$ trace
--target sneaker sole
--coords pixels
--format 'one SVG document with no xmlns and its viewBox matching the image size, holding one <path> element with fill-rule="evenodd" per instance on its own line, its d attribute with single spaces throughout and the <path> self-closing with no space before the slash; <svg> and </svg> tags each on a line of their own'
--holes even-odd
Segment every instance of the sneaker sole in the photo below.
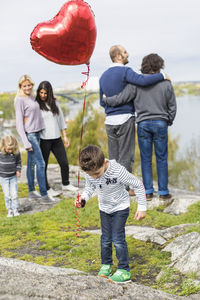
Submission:
<svg viewBox="0 0 200 300">
<path fill-rule="evenodd" d="M 59 193 L 51 193 L 53 194 L 49 193 L 48 192 L 48 196 L 53 197 L 59 196 L 63 193 L 61 192 L 57 192 Z"/>
</svg>

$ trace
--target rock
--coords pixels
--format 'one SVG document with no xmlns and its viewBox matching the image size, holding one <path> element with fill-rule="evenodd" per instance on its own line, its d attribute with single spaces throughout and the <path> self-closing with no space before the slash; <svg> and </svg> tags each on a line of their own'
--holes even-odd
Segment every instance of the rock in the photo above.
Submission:
<svg viewBox="0 0 200 300">
<path fill-rule="evenodd" d="M 59 184 L 61 183 L 61 179 L 60 168 L 58 164 L 50 164 L 48 165 L 47 174 L 48 178 L 50 182 L 52 182 L 55 186 L 55 184 Z M 80 173 L 80 177 L 83 178 L 84 178 L 85 174 L 81 169 L 80 171 L 78 166 L 71 166 L 70 164 L 69 169 L 69 175 L 70 179 L 76 179 L 76 184 L 77 182 L 78 174 L 78 170 Z M 21 176 L 18 181 L 18 182 L 23 183 L 27 183 L 26 170 L 26 166 L 25 164 L 22 168 Z"/>
<path fill-rule="evenodd" d="M 156 207 L 163 205 L 169 205 L 174 201 L 175 197 L 170 198 L 172 199 L 166 200 L 160 200 L 158 194 L 156 197 L 155 195 L 151 201 L 147 201 L 147 209 L 154 209 Z"/>
<path fill-rule="evenodd" d="M 57 201 L 46 204 L 45 205 L 41 203 L 40 199 L 29 199 L 27 194 L 27 197 L 23 198 L 19 198 L 19 212 L 22 213 L 31 214 L 40 211 L 44 211 L 56 205 L 59 200 L 60 202 L 61 198 L 56 196 L 55 200 Z M 48 176 L 49 182 L 51 187 L 56 190 L 61 191 L 63 196 L 67 198 L 76 198 L 77 193 L 75 192 L 66 191 L 62 192 L 62 186 L 61 181 L 60 168 L 58 164 L 49 164 L 48 167 Z M 77 180 L 79 167 L 77 166 L 70 166 L 70 183 L 74 185 L 74 186 L 78 186 L 78 178 Z M 20 183 L 27 183 L 26 172 L 26 166 L 23 166 L 21 176 L 18 181 Z M 80 174 L 81 179 L 79 181 L 79 190 L 83 189 L 85 181 L 81 178 L 84 178 L 84 172 L 81 171 Z M 37 181 L 35 181 L 36 187 L 37 185 Z"/>
<path fill-rule="evenodd" d="M 41 299 L 45 300 L 49 299 L 58 300 L 107 300 L 109 299 L 116 300 L 186 300 L 190 298 L 176 296 L 145 286 L 139 285 L 133 282 L 125 285 L 113 284 L 106 279 L 95 276 L 87 275 L 76 270 L 43 266 L 28 262 L 12 259 L 8 259 L 0 258 L 0 299 L 9 300 L 37 300 Z"/>
<path fill-rule="evenodd" d="M 19 198 L 19 212 L 25 214 L 32 214 L 36 212 L 41 212 L 46 210 L 49 209 L 57 204 L 61 199 L 62 198 L 55 198 L 56 201 L 53 201 L 47 204 L 42 204 L 40 198 L 36 199 L 23 198 Z"/>
<path fill-rule="evenodd" d="M 161 230 L 156 229 L 151 227 L 139 226 L 130 225 L 132 226 L 126 226 L 126 235 L 132 236 L 136 239 L 143 240 L 141 241 L 150 242 L 148 241 L 161 245 L 165 244 L 168 240 L 180 234 L 183 234 L 186 228 L 192 227 L 193 226 L 197 224 L 180 224 L 182 225 L 173 226 L 169 228 Z M 88 230 L 86 231 L 95 234 L 101 234 L 101 229 L 96 229 L 98 230 Z"/>
<path fill-rule="evenodd" d="M 166 229 L 160 230 L 160 234 L 164 239 L 168 240 L 173 238 L 179 235 L 184 233 L 185 231 L 185 229 L 192 227 L 196 225 L 195 223 L 191 224 L 182 224 L 170 227 Z"/>
<path fill-rule="evenodd" d="M 27 198 L 19 198 L 19 212 L 21 213 L 29 211 L 31 211 L 33 208 L 31 201 Z"/>
<path fill-rule="evenodd" d="M 126 229 L 126 233 L 127 235 L 131 235 L 136 239 L 137 239 L 148 242 L 149 241 L 162 245 L 166 243 L 166 240 L 159 234 L 159 230 L 155 229 L 155 228 L 139 226 L 127 226 Z"/>
<path fill-rule="evenodd" d="M 177 269 L 182 273 L 184 274 L 191 273 L 196 273 L 199 277 L 200 279 L 200 234 L 196 232 L 192 232 L 185 235 L 180 236 L 176 238 L 161 251 L 166 251 L 171 252 L 172 256 L 171 257 L 173 267 Z"/>
<path fill-rule="evenodd" d="M 200 201 L 200 196 L 196 195 L 189 194 L 189 195 L 180 196 L 174 200 L 172 204 L 165 208 L 164 211 L 166 213 L 177 215 L 187 212 L 188 207 L 193 204 Z"/>
</svg>

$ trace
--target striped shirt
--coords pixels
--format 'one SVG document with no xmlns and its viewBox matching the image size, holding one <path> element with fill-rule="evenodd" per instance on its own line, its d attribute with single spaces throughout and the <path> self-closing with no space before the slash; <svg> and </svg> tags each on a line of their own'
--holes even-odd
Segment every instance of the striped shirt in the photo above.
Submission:
<svg viewBox="0 0 200 300">
<path fill-rule="evenodd" d="M 86 182 L 84 190 L 81 197 L 87 201 L 89 200 L 95 190 L 97 190 L 99 205 L 99 209 L 104 212 L 110 214 L 114 212 L 126 209 L 130 206 L 130 199 L 128 191 L 126 189 L 126 185 L 131 185 L 137 197 L 138 202 L 138 206 L 137 211 L 146 211 L 146 199 L 145 190 L 142 182 L 136 177 L 132 174 L 128 172 L 125 168 L 114 160 L 108 160 L 109 164 L 107 169 L 103 175 L 98 178 L 94 178 L 86 174 Z"/>
<path fill-rule="evenodd" d="M 17 171 L 21 172 L 21 158 L 20 153 L 16 154 L 8 154 L 10 153 L 2 154 L 0 151 L 0 177 L 4 177 L 5 178 L 15 176 Z"/>
</svg>

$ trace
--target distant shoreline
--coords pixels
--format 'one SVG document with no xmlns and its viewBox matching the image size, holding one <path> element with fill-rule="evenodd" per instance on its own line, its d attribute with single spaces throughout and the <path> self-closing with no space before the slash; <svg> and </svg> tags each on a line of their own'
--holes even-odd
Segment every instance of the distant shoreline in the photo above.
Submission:
<svg viewBox="0 0 200 300">
<path fill-rule="evenodd" d="M 198 90 L 199 92 L 198 94 L 200 94 L 200 85 L 200 81 L 190 80 L 192 81 L 177 81 L 173 82 L 174 89 L 185 88 L 188 90 L 188 88 L 194 87 L 193 88 Z M 71 91 L 75 91 L 79 88 L 75 87 L 76 86 L 77 86 L 77 82 L 76 85 L 74 85 L 74 88 L 73 88 L 69 90 L 64 87 L 62 88 L 59 87 L 59 91 L 64 91 L 68 92 Z M 13 90 L 9 91 L 0 91 L 0 95 L 5 94 L 10 94 L 8 95 L 16 94 L 16 90 Z M 97 92 L 96 88 L 95 90 L 91 89 L 91 91 L 93 91 Z M 53 89 L 56 91 L 58 88 Z M 71 86 L 73 86 L 73 82 L 72 84 L 71 82 Z M 80 85 L 81 87 L 81 82 Z M 190 95 L 190 92 L 189 93 Z"/>
</svg>

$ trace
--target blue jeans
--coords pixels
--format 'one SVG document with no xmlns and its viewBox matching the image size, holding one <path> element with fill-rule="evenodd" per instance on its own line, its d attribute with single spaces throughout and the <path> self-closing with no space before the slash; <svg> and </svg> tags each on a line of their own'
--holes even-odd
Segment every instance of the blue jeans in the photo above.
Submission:
<svg viewBox="0 0 200 300">
<path fill-rule="evenodd" d="M 112 242 L 114 244 L 118 261 L 118 269 L 124 269 L 129 271 L 129 260 L 127 244 L 125 238 L 125 224 L 129 214 L 129 208 L 121 211 L 117 211 L 111 214 L 108 214 L 100 210 L 101 226 L 102 233 L 101 238 L 101 258 L 102 264 L 108 264 L 113 265 L 112 254 Z"/>
<path fill-rule="evenodd" d="M 156 159 L 157 172 L 158 182 L 158 195 L 164 195 L 169 194 L 168 185 L 168 126 L 166 121 L 158 120 L 146 120 L 138 123 L 138 127 L 137 131 L 138 135 L 138 141 L 140 150 L 141 160 L 142 174 L 144 186 L 147 194 L 154 192 L 153 184 L 152 167 L 152 156 L 153 144 L 154 144 Z"/>
<path fill-rule="evenodd" d="M 29 192 L 34 191 L 35 189 L 35 185 L 34 181 L 35 175 L 35 166 L 36 164 L 36 169 L 37 181 L 38 183 L 41 196 L 43 196 L 47 195 L 46 183 L 45 178 L 45 164 L 40 147 L 40 135 L 39 131 L 34 133 L 27 133 L 27 137 L 32 146 L 33 150 L 34 151 L 28 151 L 27 170 L 27 174 L 28 186 Z"/>
<path fill-rule="evenodd" d="M 7 210 L 13 210 L 18 209 L 18 192 L 17 183 L 17 179 L 16 174 L 15 176 L 9 177 L 3 178 L 5 177 L 0 177 L 0 183 L 2 187 L 4 195 L 5 201 L 5 205 Z"/>
</svg>

